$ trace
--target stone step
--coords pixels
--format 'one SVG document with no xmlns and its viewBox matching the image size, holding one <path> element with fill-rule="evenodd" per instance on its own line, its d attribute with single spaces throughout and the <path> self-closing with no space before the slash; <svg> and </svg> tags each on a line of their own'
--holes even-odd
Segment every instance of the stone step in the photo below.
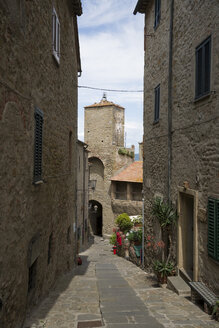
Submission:
<svg viewBox="0 0 219 328">
<path fill-rule="evenodd" d="M 186 297 L 187 296 L 191 296 L 191 289 L 187 283 L 179 276 L 170 276 L 172 277 L 168 277 L 167 282 L 167 288 L 168 288 L 172 290 L 178 294 L 178 295 Z"/>
</svg>

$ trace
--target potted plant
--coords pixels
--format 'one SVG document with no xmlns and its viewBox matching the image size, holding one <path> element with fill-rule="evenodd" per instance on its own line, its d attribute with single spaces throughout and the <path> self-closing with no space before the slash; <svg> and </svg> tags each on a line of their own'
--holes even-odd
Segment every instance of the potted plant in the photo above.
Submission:
<svg viewBox="0 0 219 328">
<path fill-rule="evenodd" d="M 134 243 L 136 245 L 141 245 L 142 241 L 142 229 L 138 229 L 140 230 L 135 230 L 130 232 L 128 236 L 129 237 L 127 237 L 130 242 L 130 243 Z"/>
<path fill-rule="evenodd" d="M 134 217 L 133 221 L 132 221 L 135 227 L 137 228 L 138 227 L 142 227 L 142 216 L 140 215 L 136 216 L 138 217 Z"/>
<path fill-rule="evenodd" d="M 127 213 L 123 213 L 121 214 L 117 217 L 115 221 L 119 228 L 124 234 L 131 230 L 132 226 L 133 228 L 133 223 L 132 223 L 130 218 Z"/>
<path fill-rule="evenodd" d="M 167 282 L 167 277 L 173 275 L 175 269 L 174 268 L 174 264 L 172 262 L 162 261 L 156 260 L 154 263 L 154 270 L 157 275 L 158 281 L 162 284 L 166 284 Z"/>
<path fill-rule="evenodd" d="M 217 300 L 213 308 L 212 317 L 213 318 L 215 318 L 218 322 L 219 320 L 219 300 Z"/>
</svg>

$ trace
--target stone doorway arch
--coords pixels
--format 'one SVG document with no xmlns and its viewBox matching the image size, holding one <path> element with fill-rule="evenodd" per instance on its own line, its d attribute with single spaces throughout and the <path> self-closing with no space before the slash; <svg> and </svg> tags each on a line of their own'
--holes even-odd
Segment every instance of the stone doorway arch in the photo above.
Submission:
<svg viewBox="0 0 219 328">
<path fill-rule="evenodd" d="M 103 224 L 102 205 L 98 201 L 94 200 L 90 200 L 89 203 L 89 218 L 92 231 L 94 235 L 102 236 Z"/>
</svg>

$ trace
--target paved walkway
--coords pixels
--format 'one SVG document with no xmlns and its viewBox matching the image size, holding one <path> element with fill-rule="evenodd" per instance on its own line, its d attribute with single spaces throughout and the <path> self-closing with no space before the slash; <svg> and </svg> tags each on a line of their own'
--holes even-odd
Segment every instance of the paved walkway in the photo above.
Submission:
<svg viewBox="0 0 219 328">
<path fill-rule="evenodd" d="M 56 287 L 51 291 L 46 299 L 34 310 L 24 324 L 24 328 L 87 328 L 94 327 L 117 328 L 142 328 L 146 327 L 153 328 L 166 328 L 181 327 L 186 328 L 215 327 L 219 327 L 219 323 L 213 320 L 198 307 L 193 304 L 187 299 L 178 295 L 167 289 L 156 287 L 156 283 L 149 274 L 144 272 L 133 264 L 124 259 L 112 254 L 110 245 L 106 242 L 97 237 L 94 245 L 82 254 L 83 264 L 74 271 L 62 277 L 57 283 Z"/>
</svg>

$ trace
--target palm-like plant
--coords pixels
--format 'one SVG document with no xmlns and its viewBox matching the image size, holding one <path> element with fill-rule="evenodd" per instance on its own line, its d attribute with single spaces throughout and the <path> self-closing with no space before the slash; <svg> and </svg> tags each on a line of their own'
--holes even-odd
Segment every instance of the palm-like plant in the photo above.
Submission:
<svg viewBox="0 0 219 328">
<path fill-rule="evenodd" d="M 164 201 L 159 198 L 156 198 L 152 204 L 152 214 L 159 222 L 162 229 L 164 229 L 176 223 L 177 218 L 177 214 L 175 209 L 171 205 Z"/>
</svg>

